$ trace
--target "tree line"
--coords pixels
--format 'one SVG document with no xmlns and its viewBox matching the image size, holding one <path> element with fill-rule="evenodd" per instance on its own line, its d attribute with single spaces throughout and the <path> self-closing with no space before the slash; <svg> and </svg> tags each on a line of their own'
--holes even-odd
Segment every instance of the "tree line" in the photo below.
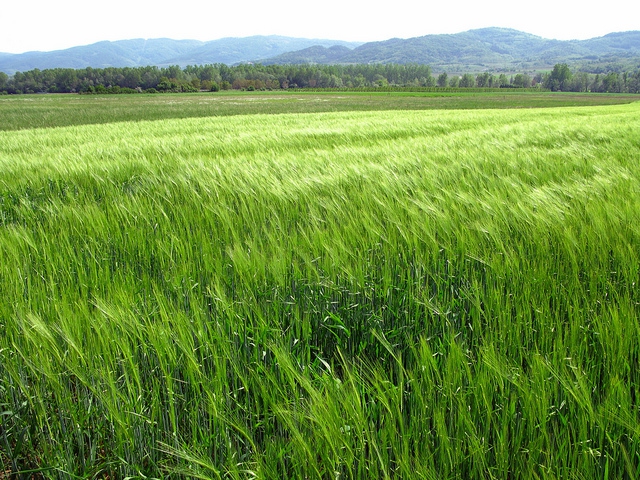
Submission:
<svg viewBox="0 0 640 480">
<path fill-rule="evenodd" d="M 72 69 L 62 68 L 16 72 L 12 77 L 0 72 L 0 91 L 11 93 L 133 93 L 142 91 L 157 92 L 188 92 L 204 90 L 251 90 L 301 88 L 355 88 L 393 85 L 414 86 L 430 86 L 434 84 L 430 67 L 425 65 L 399 65 L 295 66 L 248 64 L 228 66 L 223 63 L 197 66 L 188 66 L 183 69 L 178 66 L 162 67 L 151 66 L 143 67 L 121 67 Z"/>
<path fill-rule="evenodd" d="M 572 72 L 566 64 L 556 64 L 552 71 L 532 75 L 521 73 L 510 75 L 485 72 L 477 74 L 448 75 L 445 71 L 436 76 L 427 65 L 410 64 L 312 65 L 275 65 L 245 64 L 234 66 L 221 64 L 182 67 L 177 66 L 161 67 L 121 67 L 72 69 L 62 68 L 16 72 L 12 77 L 0 71 L 0 93 L 14 94 L 25 93 L 91 93 L 185 92 L 231 90 L 269 90 L 299 88 L 346 89 L 373 88 L 394 86 L 411 88 L 427 87 L 482 88 L 542 88 L 554 91 L 640 93 L 640 70 L 633 72 L 598 74 Z"/>
<path fill-rule="evenodd" d="M 568 65 L 564 64 L 556 64 L 551 72 L 545 74 L 542 80 L 544 87 L 552 91 L 592 92 L 607 93 L 640 93 L 640 69 L 633 72 L 615 72 L 590 74 L 583 72 L 572 72 Z"/>
</svg>

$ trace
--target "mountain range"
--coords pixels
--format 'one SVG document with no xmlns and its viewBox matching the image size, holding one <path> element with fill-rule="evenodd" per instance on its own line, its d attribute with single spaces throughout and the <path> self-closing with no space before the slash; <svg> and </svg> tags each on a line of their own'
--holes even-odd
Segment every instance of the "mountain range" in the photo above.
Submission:
<svg viewBox="0 0 640 480">
<path fill-rule="evenodd" d="M 265 64 L 298 64 L 413 63 L 430 65 L 434 71 L 461 72 L 501 71 L 522 72 L 552 68 L 555 63 L 566 63 L 581 70 L 594 72 L 640 68 L 640 31 L 618 32 L 591 39 L 566 41 L 547 39 L 513 29 L 497 28 L 484 28 L 453 34 L 442 34 L 365 43 L 272 36 L 258 36 L 239 38 L 227 38 L 206 42 L 193 40 L 145 39 L 126 40 L 111 42 L 107 41 L 50 52 L 29 52 L 21 54 L 0 53 L 0 70 L 10 74 L 34 69 L 60 68 L 160 66 L 176 65 L 180 66 L 221 63 L 231 65 L 246 62 L 259 62 Z"/>
<path fill-rule="evenodd" d="M 289 52 L 261 62 L 267 64 L 271 63 L 298 64 L 308 63 L 331 64 L 378 63 L 413 63 L 430 65 L 434 71 L 465 72 L 497 71 L 524 72 L 551 68 L 557 63 L 566 63 L 586 71 L 598 71 L 640 68 L 640 31 L 612 33 L 599 38 L 566 41 L 547 39 L 516 30 L 500 28 L 484 28 L 453 34 L 430 35 L 406 39 L 395 38 L 386 41 L 365 43 L 353 49 L 347 49 L 341 46 L 329 47 L 315 46 L 295 52 Z"/>
<path fill-rule="evenodd" d="M 34 69 L 65 68 L 81 68 L 132 67 L 152 65 L 163 66 L 177 65 L 184 68 L 188 65 L 197 65 L 221 63 L 231 65 L 244 62 L 259 61 L 285 53 L 304 49 L 313 46 L 330 47 L 338 45 L 351 49 L 362 43 L 333 40 L 307 39 L 278 36 L 252 36 L 240 38 L 226 38 L 205 42 L 194 40 L 176 40 L 164 38 L 154 39 L 138 39 L 114 41 L 103 41 L 89 45 L 48 52 L 35 51 L 18 54 L 0 53 L 0 71 L 10 74 Z"/>
</svg>

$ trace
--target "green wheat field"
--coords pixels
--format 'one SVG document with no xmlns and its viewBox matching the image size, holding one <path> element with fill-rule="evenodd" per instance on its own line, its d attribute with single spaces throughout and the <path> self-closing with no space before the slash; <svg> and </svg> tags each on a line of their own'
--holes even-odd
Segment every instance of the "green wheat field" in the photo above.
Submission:
<svg viewBox="0 0 640 480">
<path fill-rule="evenodd" d="M 125 122 L 121 113 L 82 122 L 81 110 L 63 106 L 79 97 L 39 97 L 3 100 L 0 115 L 27 111 L 16 102 L 32 101 L 51 116 L 51 129 L 30 121 L 0 131 L 0 478 L 103 479 L 193 478 L 274 479 L 632 479 L 640 477 L 640 104 L 513 109 L 362 109 L 164 118 L 158 109 Z"/>
</svg>

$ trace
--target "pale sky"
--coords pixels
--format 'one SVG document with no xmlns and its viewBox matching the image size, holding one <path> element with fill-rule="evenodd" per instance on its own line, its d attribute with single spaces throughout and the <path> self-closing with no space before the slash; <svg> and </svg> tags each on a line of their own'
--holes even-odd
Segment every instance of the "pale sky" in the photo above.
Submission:
<svg viewBox="0 0 640 480">
<path fill-rule="evenodd" d="M 274 0 L 193 0 L 182 2 L 155 0 L 93 2 L 89 0 L 70 0 L 61 3 L 48 0 L 31 0 L 26 3 L 7 1 L 0 10 L 0 52 L 17 53 L 34 50 L 49 51 L 90 44 L 103 40 L 117 40 L 137 38 L 159 38 L 213 40 L 225 37 L 244 37 L 254 35 L 277 35 L 367 42 L 397 37 L 407 38 L 431 34 L 456 33 L 476 28 L 491 27 L 512 28 L 547 38 L 566 39 L 587 39 L 615 32 L 640 29 L 640 0 L 619 0 L 612 2 L 577 0 L 436 0 L 401 0 L 397 2 L 376 0 L 278 1 Z"/>
</svg>

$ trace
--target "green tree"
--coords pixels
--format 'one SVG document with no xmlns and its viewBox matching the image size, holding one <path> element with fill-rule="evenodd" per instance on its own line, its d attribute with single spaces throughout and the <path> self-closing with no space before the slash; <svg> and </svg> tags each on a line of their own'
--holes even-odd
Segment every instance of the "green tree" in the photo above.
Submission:
<svg viewBox="0 0 640 480">
<path fill-rule="evenodd" d="M 141 70 L 136 68 L 131 68 L 125 67 L 122 72 L 123 80 L 119 86 L 134 89 L 140 86 L 142 82 Z"/>
<path fill-rule="evenodd" d="M 609 72 L 602 80 L 602 91 L 608 93 L 619 93 L 623 91 L 621 79 L 618 73 L 614 72 Z"/>
<path fill-rule="evenodd" d="M 572 90 L 578 92 L 584 92 L 588 91 L 589 85 L 589 78 L 588 74 L 583 72 L 575 75 L 574 76 L 572 84 Z"/>
<path fill-rule="evenodd" d="M 376 74 L 374 78 L 374 82 L 376 86 L 383 87 L 385 87 L 389 85 L 388 79 L 379 74 Z"/>
<path fill-rule="evenodd" d="M 339 88 L 343 87 L 343 83 L 342 78 L 334 74 L 331 74 L 329 78 L 328 85 L 331 88 Z"/>
<path fill-rule="evenodd" d="M 55 69 L 56 73 L 56 82 L 57 92 L 64 93 L 71 93 L 75 92 L 79 82 L 76 71 L 72 69 L 68 68 L 62 69 Z"/>
<path fill-rule="evenodd" d="M 531 85 L 531 79 L 528 75 L 519 73 L 514 76 L 513 82 L 513 86 L 517 88 L 529 88 Z"/>
<path fill-rule="evenodd" d="M 499 75 L 497 83 L 498 83 L 498 87 L 504 88 L 505 87 L 509 87 L 510 85 L 509 80 L 506 75 L 505 73 Z"/>
<path fill-rule="evenodd" d="M 490 85 L 491 74 L 487 73 L 489 72 L 483 72 L 485 73 L 478 74 L 476 78 L 476 82 L 478 87 L 489 87 Z"/>
<path fill-rule="evenodd" d="M 468 73 L 464 74 L 460 80 L 459 85 L 460 87 L 465 88 L 475 87 L 476 83 L 475 77 L 471 74 Z"/>
<path fill-rule="evenodd" d="M 176 65 L 175 65 L 162 69 L 162 76 L 171 79 L 175 79 L 179 80 L 183 79 L 185 75 L 180 67 Z"/>
<path fill-rule="evenodd" d="M 9 78 L 7 74 L 3 72 L 0 72 L 0 91 L 4 90 L 6 88 Z"/>
<path fill-rule="evenodd" d="M 360 87 L 361 87 L 365 85 L 366 84 L 366 80 L 364 76 L 361 74 L 359 74 L 354 77 L 352 82 L 355 88 Z"/>
<path fill-rule="evenodd" d="M 448 76 L 446 72 L 442 72 L 438 77 L 437 81 L 437 85 L 440 87 L 446 87 L 448 83 Z"/>
<path fill-rule="evenodd" d="M 640 69 L 634 73 L 628 74 L 627 83 L 627 89 L 629 93 L 640 93 Z"/>
<path fill-rule="evenodd" d="M 549 89 L 553 91 L 566 91 L 570 90 L 572 77 L 572 74 L 567 64 L 563 63 L 564 64 L 556 64 L 553 69 L 551 73 L 547 78 L 544 86 Z"/>
</svg>

